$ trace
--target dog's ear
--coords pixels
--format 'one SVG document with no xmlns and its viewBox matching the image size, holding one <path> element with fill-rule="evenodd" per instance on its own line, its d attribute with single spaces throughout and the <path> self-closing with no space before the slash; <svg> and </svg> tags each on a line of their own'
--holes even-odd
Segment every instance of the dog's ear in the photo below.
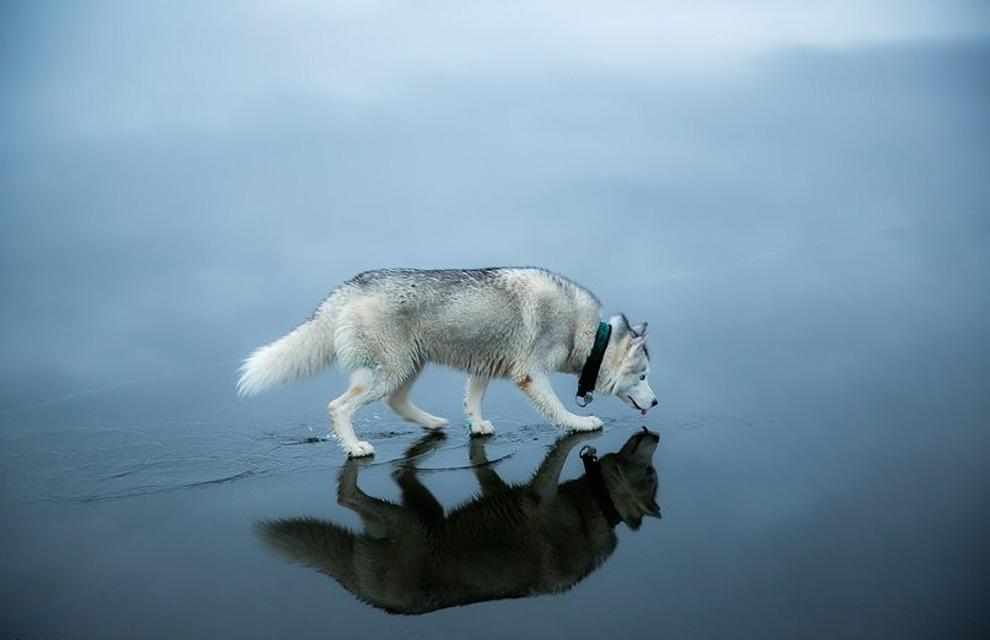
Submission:
<svg viewBox="0 0 990 640">
<path fill-rule="evenodd" d="M 631 327 L 627 318 L 624 314 L 619 314 L 610 318 L 609 323 L 612 327 L 613 331 L 612 339 L 618 339 L 632 332 Z"/>
<path fill-rule="evenodd" d="M 647 329 L 648 323 L 644 322 L 631 327 L 631 331 L 638 337 L 645 337 L 647 333 Z"/>
<path fill-rule="evenodd" d="M 655 500 L 651 500 L 647 506 L 647 510 L 645 515 L 659 519 L 661 519 L 661 511 L 659 506 Z"/>
</svg>

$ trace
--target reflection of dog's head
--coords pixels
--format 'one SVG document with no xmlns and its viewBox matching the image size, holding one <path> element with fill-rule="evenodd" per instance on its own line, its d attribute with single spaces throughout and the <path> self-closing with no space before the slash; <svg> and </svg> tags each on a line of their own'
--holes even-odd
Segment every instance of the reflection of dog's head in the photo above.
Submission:
<svg viewBox="0 0 990 640">
<path fill-rule="evenodd" d="M 603 475 L 608 492 L 624 522 L 634 530 L 640 527 L 644 516 L 660 517 L 660 509 L 655 499 L 658 486 L 657 474 L 653 464 L 653 456 L 660 439 L 658 434 L 649 431 L 644 428 L 642 431 L 632 436 L 618 452 L 605 455 L 600 461 Z"/>
</svg>

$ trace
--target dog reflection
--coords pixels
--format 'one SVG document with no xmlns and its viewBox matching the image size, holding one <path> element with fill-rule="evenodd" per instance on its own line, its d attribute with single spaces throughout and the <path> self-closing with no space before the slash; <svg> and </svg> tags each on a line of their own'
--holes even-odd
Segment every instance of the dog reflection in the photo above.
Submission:
<svg viewBox="0 0 990 640">
<path fill-rule="evenodd" d="M 561 484 L 558 479 L 570 451 L 587 434 L 568 435 L 557 441 L 527 485 L 507 485 L 487 462 L 482 438 L 471 439 L 470 456 L 482 494 L 448 513 L 418 478 L 413 462 L 441 443 L 443 436 L 428 436 L 409 449 L 402 466 L 392 472 L 403 496 L 399 505 L 365 494 L 356 484 L 361 463 L 352 459 L 340 470 L 338 502 L 360 515 L 365 532 L 359 533 L 317 518 L 293 518 L 259 523 L 258 530 L 269 545 L 290 559 L 327 574 L 361 600 L 392 613 L 417 614 L 477 602 L 566 591 L 599 567 L 613 552 L 618 541 L 613 527 L 620 521 L 637 530 L 644 516 L 661 517 L 655 498 L 658 484 L 652 459 L 660 436 L 643 428 L 617 452 L 585 460 L 586 474 Z"/>
</svg>

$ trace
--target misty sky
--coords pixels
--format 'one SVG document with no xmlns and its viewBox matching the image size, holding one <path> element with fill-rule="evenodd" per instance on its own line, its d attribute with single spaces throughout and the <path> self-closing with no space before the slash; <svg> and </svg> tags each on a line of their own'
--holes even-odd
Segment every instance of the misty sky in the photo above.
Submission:
<svg viewBox="0 0 990 640">
<path fill-rule="evenodd" d="M 667 380 L 688 390 L 704 359 L 774 362 L 781 352 L 812 343 L 829 357 L 815 364 L 840 370 L 865 347 L 897 353 L 941 347 L 946 358 L 987 350 L 990 178 L 990 12 L 983 3 L 934 1 L 706 2 L 196 2 L 5 2 L 0 12 L 0 203 L 2 404 L 7 407 L 186 367 L 236 360 L 304 319 L 330 289 L 360 270 L 386 266 L 444 267 L 534 263 L 565 273 L 597 292 L 607 310 L 651 322 Z"/>
</svg>

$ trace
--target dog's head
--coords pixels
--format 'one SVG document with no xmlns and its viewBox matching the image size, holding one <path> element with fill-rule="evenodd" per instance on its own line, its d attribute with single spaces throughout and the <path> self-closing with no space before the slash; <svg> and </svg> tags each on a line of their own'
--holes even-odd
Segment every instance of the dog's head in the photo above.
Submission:
<svg viewBox="0 0 990 640">
<path fill-rule="evenodd" d="M 650 365 L 646 341 L 647 323 L 632 326 L 624 315 L 617 315 L 610 319 L 612 331 L 609 347 L 605 356 L 608 367 L 607 375 L 608 379 L 602 390 L 609 394 L 617 396 L 630 406 L 640 411 L 642 415 L 659 402 L 648 382 Z"/>
</svg>

